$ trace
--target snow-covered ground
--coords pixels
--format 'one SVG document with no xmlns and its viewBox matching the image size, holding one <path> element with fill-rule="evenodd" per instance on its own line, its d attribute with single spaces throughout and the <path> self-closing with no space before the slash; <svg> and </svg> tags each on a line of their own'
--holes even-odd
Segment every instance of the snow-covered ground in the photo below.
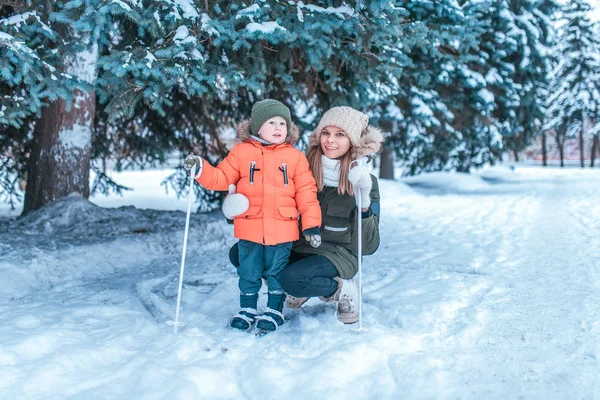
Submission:
<svg viewBox="0 0 600 400">
<path fill-rule="evenodd" d="M 382 243 L 377 253 L 364 259 L 364 332 L 337 322 L 335 308 L 314 298 L 300 310 L 285 310 L 287 321 L 281 330 L 262 339 L 226 328 L 228 319 L 237 309 L 237 277 L 226 256 L 232 242 L 232 230 L 219 213 L 192 216 L 181 315 L 185 325 L 176 336 L 165 322 L 174 317 L 185 214 L 180 211 L 143 210 L 131 207 L 103 208 L 75 196 L 53 204 L 22 219 L 8 220 L 18 213 L 2 208 L 0 222 L 0 399 L 199 399 L 600 399 L 600 170 L 519 168 L 485 170 L 473 176 L 458 174 L 431 174 L 399 181 L 382 181 Z M 104 207 L 132 204 L 145 208 L 185 210 L 185 200 L 165 197 L 159 185 L 164 170 L 120 176 L 119 182 L 141 189 L 120 198 L 95 198 L 91 201 Z"/>
</svg>

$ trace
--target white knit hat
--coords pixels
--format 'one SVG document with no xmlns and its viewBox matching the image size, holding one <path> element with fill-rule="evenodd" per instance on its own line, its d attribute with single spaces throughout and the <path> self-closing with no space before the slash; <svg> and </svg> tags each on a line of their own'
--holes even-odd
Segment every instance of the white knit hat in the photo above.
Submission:
<svg viewBox="0 0 600 400">
<path fill-rule="evenodd" d="M 323 115 L 317 127 L 316 131 L 319 135 L 325 126 L 334 126 L 338 127 L 344 131 L 350 140 L 353 146 L 357 145 L 362 135 L 367 128 L 369 120 L 367 115 L 350 107 L 344 106 L 331 108 Z"/>
<path fill-rule="evenodd" d="M 373 155 L 379 151 L 384 139 L 384 135 L 378 128 L 368 125 L 369 119 L 367 115 L 350 107 L 344 106 L 332 108 L 325 113 L 321 119 L 317 127 L 310 136 L 309 143 L 309 148 L 320 147 L 320 138 L 323 128 L 327 126 L 335 126 L 341 128 L 347 135 L 351 143 L 351 154 L 353 160 L 366 156 Z"/>
</svg>

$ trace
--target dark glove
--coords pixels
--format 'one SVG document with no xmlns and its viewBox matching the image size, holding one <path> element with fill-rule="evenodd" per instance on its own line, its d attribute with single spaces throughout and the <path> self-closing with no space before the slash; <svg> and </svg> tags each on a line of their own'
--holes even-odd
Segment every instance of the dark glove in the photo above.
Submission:
<svg viewBox="0 0 600 400">
<path fill-rule="evenodd" d="M 195 164 L 196 166 L 196 175 L 201 169 L 203 164 L 203 160 L 201 157 L 191 154 L 186 157 L 186 158 L 184 162 L 184 166 L 185 170 L 189 172 L 192 168 Z"/>
<path fill-rule="evenodd" d="M 320 229 L 317 227 L 313 227 L 315 228 L 310 228 L 303 231 L 304 236 L 307 242 L 309 242 L 312 247 L 316 248 L 320 246 L 321 244 L 321 238 Z"/>
</svg>

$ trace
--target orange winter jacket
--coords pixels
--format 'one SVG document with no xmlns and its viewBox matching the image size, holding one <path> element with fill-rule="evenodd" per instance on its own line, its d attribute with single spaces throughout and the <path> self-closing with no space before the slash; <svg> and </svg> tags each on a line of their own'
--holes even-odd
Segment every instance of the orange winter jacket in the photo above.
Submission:
<svg viewBox="0 0 600 400">
<path fill-rule="evenodd" d="M 243 142 L 235 146 L 218 166 L 214 167 L 204 162 L 201 175 L 195 180 L 207 189 L 226 191 L 230 184 L 237 184 L 237 193 L 244 194 L 249 200 L 249 209 L 245 213 L 234 218 L 234 237 L 266 245 L 274 245 L 299 239 L 298 217 L 300 212 L 303 230 L 321 226 L 321 211 L 317 196 L 317 188 L 307 160 L 303 153 L 291 146 L 298 136 L 298 129 L 292 126 L 284 144 L 265 146 L 251 137 L 249 122 L 245 121 L 238 126 L 238 136 Z"/>
</svg>

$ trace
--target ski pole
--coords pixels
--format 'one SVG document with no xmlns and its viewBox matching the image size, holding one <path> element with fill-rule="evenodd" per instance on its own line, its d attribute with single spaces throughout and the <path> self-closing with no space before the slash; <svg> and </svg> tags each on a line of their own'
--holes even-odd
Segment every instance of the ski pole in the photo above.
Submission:
<svg viewBox="0 0 600 400">
<path fill-rule="evenodd" d="M 357 224 L 358 234 L 357 238 L 358 248 L 358 264 L 359 286 L 359 331 L 362 331 L 362 209 L 361 192 L 360 188 L 355 187 L 354 190 L 357 206 Z M 364 157 L 356 160 L 351 163 L 356 163 L 356 166 L 360 166 L 365 164 L 366 160 Z"/>
<path fill-rule="evenodd" d="M 184 272 L 185 260 L 189 227 L 190 214 L 193 194 L 193 188 L 194 178 L 196 171 L 196 165 L 193 165 L 190 174 L 190 184 L 188 204 L 185 229 L 181 263 L 178 291 L 175 320 L 172 324 L 173 326 L 173 334 L 177 334 L 179 326 L 183 326 L 184 324 L 179 322 L 179 312 L 181 299 L 182 287 Z"/>
</svg>

